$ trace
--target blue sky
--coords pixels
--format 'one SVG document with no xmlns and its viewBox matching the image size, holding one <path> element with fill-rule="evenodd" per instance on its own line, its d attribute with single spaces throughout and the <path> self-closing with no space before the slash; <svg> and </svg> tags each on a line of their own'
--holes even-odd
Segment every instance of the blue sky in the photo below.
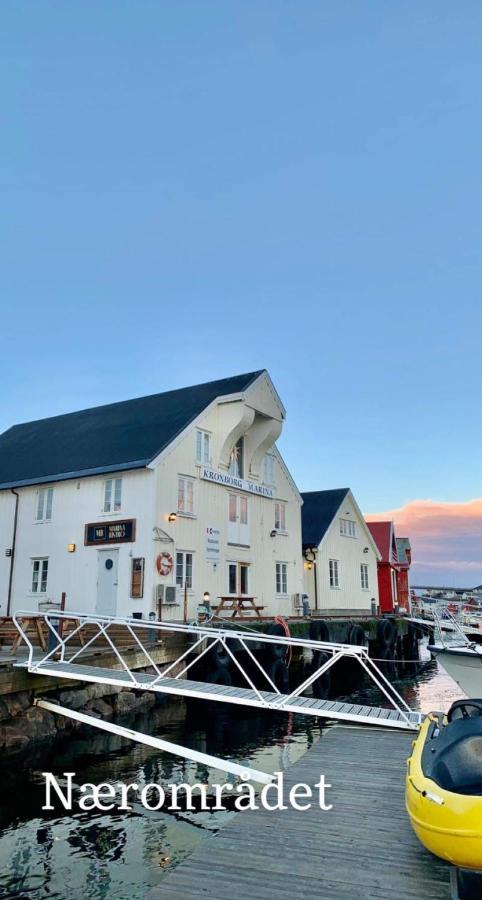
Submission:
<svg viewBox="0 0 482 900">
<path fill-rule="evenodd" d="M 482 9 L 480 2 L 311 2 L 200 0 L 89 3 L 5 0 L 0 13 L 1 143 L 0 289 L 2 300 L 2 329 L 0 426 L 267 366 L 289 413 L 280 447 L 302 490 L 350 485 L 364 511 L 379 512 L 422 498 L 459 503 L 480 496 L 481 281 Z"/>
</svg>

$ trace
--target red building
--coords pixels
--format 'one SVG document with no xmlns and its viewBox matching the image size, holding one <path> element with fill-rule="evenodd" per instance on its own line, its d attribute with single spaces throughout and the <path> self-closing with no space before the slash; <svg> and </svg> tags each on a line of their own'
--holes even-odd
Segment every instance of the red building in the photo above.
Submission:
<svg viewBox="0 0 482 900">
<path fill-rule="evenodd" d="M 380 522 L 368 522 L 368 527 L 382 556 L 378 563 L 378 580 L 380 613 L 394 613 L 397 602 L 397 568 L 398 562 L 397 547 L 394 530 L 393 522 L 387 521 Z"/>
<path fill-rule="evenodd" d="M 397 595 L 399 608 L 409 613 L 411 610 L 410 599 L 409 576 L 409 571 L 411 563 L 411 546 L 408 538 L 396 538 L 397 552 L 398 561 L 397 564 Z"/>
</svg>

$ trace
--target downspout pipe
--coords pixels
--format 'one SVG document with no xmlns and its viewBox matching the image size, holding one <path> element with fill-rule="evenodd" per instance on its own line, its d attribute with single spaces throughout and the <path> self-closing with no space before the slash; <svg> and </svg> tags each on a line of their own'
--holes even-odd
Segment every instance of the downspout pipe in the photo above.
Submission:
<svg viewBox="0 0 482 900">
<path fill-rule="evenodd" d="M 7 607 L 6 614 L 9 618 L 11 607 L 11 601 L 13 578 L 15 554 L 17 530 L 18 514 L 19 494 L 15 489 L 11 488 L 11 492 L 15 497 L 15 505 L 13 529 L 13 535 L 11 551 L 10 570 L 9 577 L 7 601 Z"/>
</svg>

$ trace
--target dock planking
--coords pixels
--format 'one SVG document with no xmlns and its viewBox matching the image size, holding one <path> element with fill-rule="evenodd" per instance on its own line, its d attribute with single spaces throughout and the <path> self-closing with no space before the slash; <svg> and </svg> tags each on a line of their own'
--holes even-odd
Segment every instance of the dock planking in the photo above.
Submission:
<svg viewBox="0 0 482 900">
<path fill-rule="evenodd" d="M 306 900 L 311 897 L 339 900 L 442 900 L 450 898 L 450 877 L 448 865 L 424 851 L 412 831 L 404 806 L 405 764 L 411 749 L 411 735 L 363 727 L 335 726 L 326 730 L 318 743 L 284 774 L 287 787 L 299 782 L 314 785 L 322 772 L 331 786 L 326 798 L 334 807 L 326 813 L 315 807 L 300 813 L 290 807 L 285 811 L 254 810 L 238 813 L 214 836 L 206 838 L 193 854 L 165 876 L 161 884 L 150 892 L 148 900 L 178 900 L 205 895 L 213 900 L 270 900 L 275 897 L 285 900 Z"/>
</svg>

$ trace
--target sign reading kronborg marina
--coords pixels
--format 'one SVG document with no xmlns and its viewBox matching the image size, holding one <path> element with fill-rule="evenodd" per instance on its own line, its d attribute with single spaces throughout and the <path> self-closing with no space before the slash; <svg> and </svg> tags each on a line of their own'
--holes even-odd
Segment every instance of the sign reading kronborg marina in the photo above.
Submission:
<svg viewBox="0 0 482 900">
<path fill-rule="evenodd" d="M 202 467 L 201 474 L 202 479 L 221 484 L 233 488 L 270 498 L 274 498 L 274 493 L 272 489 L 265 487 L 254 482 L 239 478 L 228 473 L 222 473 L 206 467 Z"/>
<path fill-rule="evenodd" d="M 135 531 L 136 519 L 127 519 L 129 520 L 114 521 L 86 524 L 84 542 L 86 546 L 98 544 L 108 544 L 126 542 L 133 542 L 135 539 Z"/>
</svg>

